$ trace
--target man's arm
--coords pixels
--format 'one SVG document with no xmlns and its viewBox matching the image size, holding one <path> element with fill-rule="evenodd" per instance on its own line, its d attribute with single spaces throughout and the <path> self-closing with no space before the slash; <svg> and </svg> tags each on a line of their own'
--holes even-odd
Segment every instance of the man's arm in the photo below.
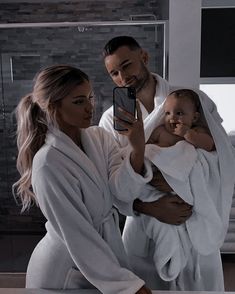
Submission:
<svg viewBox="0 0 235 294">
<path fill-rule="evenodd" d="M 144 202 L 138 199 L 133 202 L 133 207 L 134 211 L 154 217 L 161 222 L 170 224 L 175 225 L 179 225 L 183 223 L 191 216 L 192 212 L 192 206 L 183 201 L 179 196 L 170 194 L 166 194 L 158 200 L 151 202 Z"/>
<path fill-rule="evenodd" d="M 173 191 L 171 187 L 167 182 L 160 171 L 158 171 L 155 176 L 155 178 L 151 181 L 151 185 L 155 187 L 158 190 L 165 193 L 165 195 L 159 199 L 155 201 L 151 202 L 143 202 L 138 199 L 133 203 L 133 209 L 139 213 L 142 213 L 154 217 L 160 221 L 164 223 L 172 224 L 174 225 L 178 225 L 183 223 L 191 216 L 192 212 L 192 206 L 187 203 L 177 195 L 173 195 L 171 192 Z"/>
</svg>

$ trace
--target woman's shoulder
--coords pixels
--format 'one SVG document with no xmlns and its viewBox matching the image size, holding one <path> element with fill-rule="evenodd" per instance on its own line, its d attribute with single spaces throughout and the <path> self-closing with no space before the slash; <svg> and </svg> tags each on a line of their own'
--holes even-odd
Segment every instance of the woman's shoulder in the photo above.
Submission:
<svg viewBox="0 0 235 294">
<path fill-rule="evenodd" d="M 87 129 L 86 130 L 87 133 L 95 137 L 100 138 L 109 137 L 111 136 L 109 132 L 107 130 L 100 126 L 92 126 Z"/>
<path fill-rule="evenodd" d="M 38 150 L 33 159 L 33 169 L 36 170 L 42 169 L 52 165 L 55 166 L 58 164 L 59 164 L 59 157 L 58 157 L 56 149 L 51 146 L 45 144 Z"/>
<path fill-rule="evenodd" d="M 99 126 L 92 126 L 87 129 L 86 128 L 86 133 L 90 138 L 91 142 L 92 140 L 96 146 L 102 146 L 102 148 L 113 148 L 113 146 L 117 144 L 115 140 L 111 134 L 110 133 L 110 132 L 103 128 Z"/>
</svg>

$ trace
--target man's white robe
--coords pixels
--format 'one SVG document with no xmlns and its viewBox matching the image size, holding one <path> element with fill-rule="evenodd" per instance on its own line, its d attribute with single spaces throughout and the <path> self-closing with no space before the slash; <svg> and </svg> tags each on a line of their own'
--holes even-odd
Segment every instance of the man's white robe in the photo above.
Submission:
<svg viewBox="0 0 235 294">
<path fill-rule="evenodd" d="M 135 293 L 145 282 L 130 271 L 119 229 L 117 211 L 113 208 L 114 203 L 118 206 L 122 204 L 111 195 L 120 193 L 125 194 L 138 193 L 142 185 L 149 181 L 152 175 L 150 167 L 145 177 L 136 174 L 131 167 L 128 156 L 124 163 L 116 143 L 108 132 L 98 127 L 91 127 L 81 131 L 81 140 L 85 153 L 67 136 L 54 127 L 48 132 L 44 146 L 38 151 L 33 160 L 32 183 L 33 189 L 40 207 L 47 220 L 46 226 L 47 234 L 36 247 L 31 257 L 27 271 L 26 288 L 49 288 L 64 289 L 97 288 L 103 293 L 121 293 L 126 294 Z M 129 213 L 133 210 L 130 204 Z"/>
<path fill-rule="evenodd" d="M 221 262 L 219 247 L 216 242 L 213 250 L 206 250 L 211 253 L 202 255 L 192 246 L 187 245 L 186 250 L 187 259 L 185 262 L 185 253 L 174 257 L 178 263 L 176 271 L 174 267 L 173 273 L 178 272 L 178 267 L 182 268 L 177 277 L 173 279 L 168 275 L 168 281 L 163 281 L 158 274 L 154 262 L 154 254 L 156 251 L 156 244 L 148 237 L 149 235 L 141 217 L 127 217 L 124 229 L 123 236 L 124 244 L 135 272 L 146 281 L 147 285 L 153 289 L 166 290 L 191 290 L 224 291 L 222 263 Z M 156 76 L 158 82 L 154 99 L 155 105 L 155 109 L 149 115 L 142 104 L 140 108 L 144 109 L 143 114 L 146 142 L 155 127 L 161 122 L 162 116 L 162 103 L 171 90 L 164 80 Z M 162 241 L 160 244 L 166 255 L 159 258 L 159 269 L 164 263 L 163 258 L 171 255 L 172 249 L 177 248 L 177 243 L 182 236 L 187 239 L 181 242 L 188 244 L 189 242 L 187 235 L 182 231 L 176 232 L 174 226 L 170 227 L 169 225 L 163 224 L 162 229 L 159 223 L 159 239 L 166 240 L 165 247 Z M 224 189 L 225 194 L 221 193 L 224 198 L 224 204 L 227 200 L 227 203 L 219 209 L 223 219 L 222 222 L 224 226 L 223 237 L 225 236 L 228 221 L 229 211 L 229 207 L 231 207 L 231 195 L 232 181 L 229 171 L 222 177 L 223 186 L 229 187 Z M 101 119 L 100 125 L 112 133 L 121 146 L 124 156 L 127 149 L 125 139 L 116 134 L 111 123 L 112 121 L 112 108 L 104 113 Z M 208 111 L 205 106 L 205 111 L 214 115 L 214 119 L 209 118 L 212 128 L 214 121 L 217 121 L 219 127 L 214 129 L 219 129 L 218 134 L 213 134 L 217 137 L 217 141 L 224 140 L 224 132 L 220 128 L 221 119 L 217 113 L 213 103 L 211 109 Z M 217 150 L 221 156 L 221 168 L 226 170 L 225 163 L 229 165 L 229 158 L 231 158 L 230 146 L 224 146 L 218 143 Z M 180 235 L 175 240 L 175 246 L 172 246 L 173 239 L 174 234 L 165 234 L 165 226 L 169 226 L 168 231 L 171 230 Z M 195 239 L 199 234 L 191 232 Z M 166 163 L 165 169 L 172 169 Z M 206 249 L 206 242 L 202 242 L 204 246 Z M 226 158 L 227 150 L 230 155 Z M 225 149 L 225 158 L 223 152 L 223 148 Z M 143 194 L 138 197 L 142 199 Z M 200 239 L 196 242 L 200 244 Z M 171 238 L 166 239 L 169 235 Z M 161 251 L 159 245 L 159 253 Z M 179 197 L 182 194 L 178 193 Z M 179 250 L 180 254 L 183 251 Z M 222 210 L 226 207 L 225 211 Z"/>
</svg>

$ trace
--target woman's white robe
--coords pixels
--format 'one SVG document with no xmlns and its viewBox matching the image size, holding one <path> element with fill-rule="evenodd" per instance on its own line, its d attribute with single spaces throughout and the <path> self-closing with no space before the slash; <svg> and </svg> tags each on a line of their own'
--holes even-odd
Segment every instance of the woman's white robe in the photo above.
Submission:
<svg viewBox="0 0 235 294">
<path fill-rule="evenodd" d="M 31 257 L 27 271 L 26 288 L 45 288 L 68 289 L 89 288 L 96 287 L 103 293 L 134 293 L 145 283 L 128 269 L 128 264 L 119 229 L 117 213 L 113 206 L 115 199 L 112 195 L 120 193 L 124 194 L 137 193 L 143 184 L 151 179 L 151 169 L 144 178 L 134 172 L 130 165 L 128 155 L 126 160 L 122 161 L 117 145 L 111 136 L 100 127 L 91 127 L 82 131 L 82 144 L 86 154 L 77 147 L 71 139 L 57 129 L 53 129 L 48 132 L 45 145 L 38 151 L 33 160 L 32 185 L 40 207 L 47 220 L 46 226 L 47 234 L 36 247 Z M 133 210 L 130 205 L 129 214 Z M 122 202 L 118 201 L 118 206 Z"/>
</svg>

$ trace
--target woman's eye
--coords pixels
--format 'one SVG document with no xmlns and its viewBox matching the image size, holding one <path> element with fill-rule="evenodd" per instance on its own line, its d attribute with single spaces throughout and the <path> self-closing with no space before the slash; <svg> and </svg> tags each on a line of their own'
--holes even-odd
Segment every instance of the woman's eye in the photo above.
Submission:
<svg viewBox="0 0 235 294">
<path fill-rule="evenodd" d="M 86 97 L 77 99 L 73 101 L 73 104 L 80 105 L 86 104 L 88 102 L 93 103 L 94 101 L 95 96 L 93 95 L 89 96 L 87 99 Z"/>
<path fill-rule="evenodd" d="M 118 76 L 118 72 L 114 71 L 116 72 L 112 72 L 111 75 L 113 77 L 114 77 Z"/>
<path fill-rule="evenodd" d="M 84 103 L 85 101 L 85 99 L 78 99 L 74 101 L 73 100 L 73 104 L 80 105 Z"/>
<path fill-rule="evenodd" d="M 177 115 L 182 116 L 183 114 L 183 112 L 177 112 Z"/>
<path fill-rule="evenodd" d="M 90 103 L 94 104 L 95 100 L 95 95 L 93 95 L 89 97 L 89 99 Z"/>
</svg>

